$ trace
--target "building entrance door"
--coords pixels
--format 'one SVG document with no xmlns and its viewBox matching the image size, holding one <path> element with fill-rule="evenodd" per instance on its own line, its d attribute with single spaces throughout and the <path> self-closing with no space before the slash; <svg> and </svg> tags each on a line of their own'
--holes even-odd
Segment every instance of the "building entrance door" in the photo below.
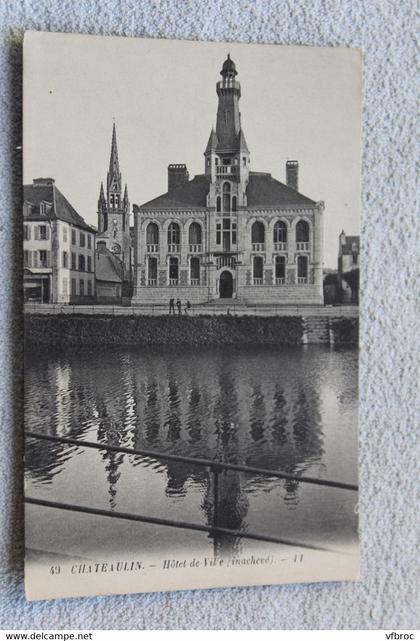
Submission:
<svg viewBox="0 0 420 641">
<path fill-rule="evenodd" d="M 233 279 L 232 274 L 228 271 L 223 271 L 220 276 L 219 290 L 220 294 L 220 298 L 232 298 L 233 290 Z"/>
</svg>

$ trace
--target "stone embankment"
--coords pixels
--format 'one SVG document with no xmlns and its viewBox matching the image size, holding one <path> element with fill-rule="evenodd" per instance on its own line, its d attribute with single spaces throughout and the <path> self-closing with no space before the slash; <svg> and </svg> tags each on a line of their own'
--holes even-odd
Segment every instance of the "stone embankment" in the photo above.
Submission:
<svg viewBox="0 0 420 641">
<path fill-rule="evenodd" d="M 137 315 L 132 317 L 107 315 L 65 315 L 25 314 L 25 337 L 28 342 L 39 345 L 75 346 L 80 345 L 172 345 L 264 345 L 317 343 L 358 345 L 358 319 L 309 316 L 273 316 L 267 317 L 222 315 L 216 316 L 161 316 Z"/>
</svg>

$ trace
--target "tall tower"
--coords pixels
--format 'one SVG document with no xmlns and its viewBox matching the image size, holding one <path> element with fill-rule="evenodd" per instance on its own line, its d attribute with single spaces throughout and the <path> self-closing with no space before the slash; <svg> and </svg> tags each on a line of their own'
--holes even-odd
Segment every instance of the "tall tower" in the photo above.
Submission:
<svg viewBox="0 0 420 641">
<path fill-rule="evenodd" d="M 246 206 L 246 187 L 248 183 L 250 155 L 242 128 L 239 107 L 239 100 L 241 96 L 241 90 L 240 83 L 236 80 L 237 72 L 235 64 L 229 54 L 224 62 L 220 73 L 223 79 L 216 84 L 218 103 L 216 126 L 216 130 L 212 129 L 204 154 L 205 158 L 205 172 L 210 178 L 210 187 L 208 199 L 208 207 L 214 207 L 217 212 L 228 213 L 236 211 L 240 206 Z M 229 191 L 230 199 L 226 198 Z"/>
<path fill-rule="evenodd" d="M 106 195 L 105 195 L 103 183 L 101 183 L 98 205 L 98 224 L 97 245 L 105 246 L 110 251 L 122 262 L 124 267 L 125 279 L 129 279 L 130 269 L 130 225 L 129 220 L 130 212 L 127 185 L 122 193 L 122 176 L 120 171 L 117 144 L 116 128 L 114 122 L 112 132 L 111 151 L 106 183 Z"/>
</svg>

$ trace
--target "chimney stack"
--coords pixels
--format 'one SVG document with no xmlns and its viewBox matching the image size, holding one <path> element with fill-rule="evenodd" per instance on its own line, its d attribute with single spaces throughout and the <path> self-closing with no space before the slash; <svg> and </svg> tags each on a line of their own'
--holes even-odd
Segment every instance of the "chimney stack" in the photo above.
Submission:
<svg viewBox="0 0 420 641">
<path fill-rule="evenodd" d="M 298 192 L 298 175 L 299 165 L 298 161 L 294 160 L 288 160 L 286 163 L 286 182 L 287 186 Z"/>
<path fill-rule="evenodd" d="M 168 192 L 188 182 L 189 178 L 189 174 L 187 168 L 185 164 L 170 164 L 168 167 Z"/>
</svg>

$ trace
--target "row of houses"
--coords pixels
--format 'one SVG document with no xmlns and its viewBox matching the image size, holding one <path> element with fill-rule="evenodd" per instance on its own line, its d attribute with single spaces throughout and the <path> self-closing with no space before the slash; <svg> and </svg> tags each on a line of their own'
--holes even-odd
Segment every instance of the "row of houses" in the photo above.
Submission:
<svg viewBox="0 0 420 641">
<path fill-rule="evenodd" d="M 325 290 L 323 267 L 323 202 L 311 199 L 299 191 L 299 163 L 295 159 L 286 162 L 284 183 L 267 172 L 251 171 L 250 155 L 240 117 L 239 104 L 241 89 L 235 64 L 228 54 L 220 73 L 222 78 L 216 85 L 218 104 L 215 129 L 211 130 L 204 152 L 204 172 L 190 179 L 186 164 L 170 164 L 168 168 L 168 185 L 165 193 L 141 205 L 133 205 L 134 225 L 130 225 L 130 207 L 127 185 L 123 186 L 119 162 L 115 123 L 112 132 L 110 161 L 105 185 L 100 184 L 96 228 L 87 224 L 56 186 L 53 178 L 38 178 L 24 188 L 24 283 L 25 299 L 56 303 L 131 302 L 135 304 L 166 303 L 171 297 L 179 297 L 192 303 L 203 303 L 225 298 L 255 304 L 324 304 Z M 343 231 L 339 240 L 339 261 L 334 300 L 355 301 L 355 278 L 346 278 L 346 274 L 358 269 L 359 237 L 347 237 Z"/>
<path fill-rule="evenodd" d="M 67 304 L 122 303 L 132 299 L 133 240 L 128 247 L 128 259 L 126 263 L 107 244 L 106 234 L 87 224 L 56 186 L 53 178 L 36 178 L 32 184 L 24 186 L 23 240 L 24 278 L 24 301 Z M 360 242 L 358 236 L 347 236 L 343 230 L 339 237 L 337 270 L 328 270 L 323 277 L 324 303 L 349 302 L 358 303 L 358 279 Z M 153 248 L 150 257 L 156 259 L 157 248 L 161 245 L 159 228 L 153 222 L 144 241 Z M 193 222 L 189 228 L 187 243 L 196 254 L 203 240 Z M 281 221 L 273 226 L 273 244 L 281 242 L 283 248 L 287 240 L 287 230 Z M 148 279 L 153 287 L 157 287 L 157 270 L 149 265 Z M 275 280 L 284 278 L 284 261 L 279 271 L 277 258 L 274 274 Z M 199 271 L 194 269 L 194 255 L 190 260 L 192 276 L 199 279 Z M 170 261 L 168 277 L 171 281 L 175 277 Z M 174 233 L 168 226 L 166 231 L 171 241 Z M 130 238 L 134 239 L 134 230 L 130 227 Z M 172 288 L 178 289 L 175 283 Z"/>
</svg>

